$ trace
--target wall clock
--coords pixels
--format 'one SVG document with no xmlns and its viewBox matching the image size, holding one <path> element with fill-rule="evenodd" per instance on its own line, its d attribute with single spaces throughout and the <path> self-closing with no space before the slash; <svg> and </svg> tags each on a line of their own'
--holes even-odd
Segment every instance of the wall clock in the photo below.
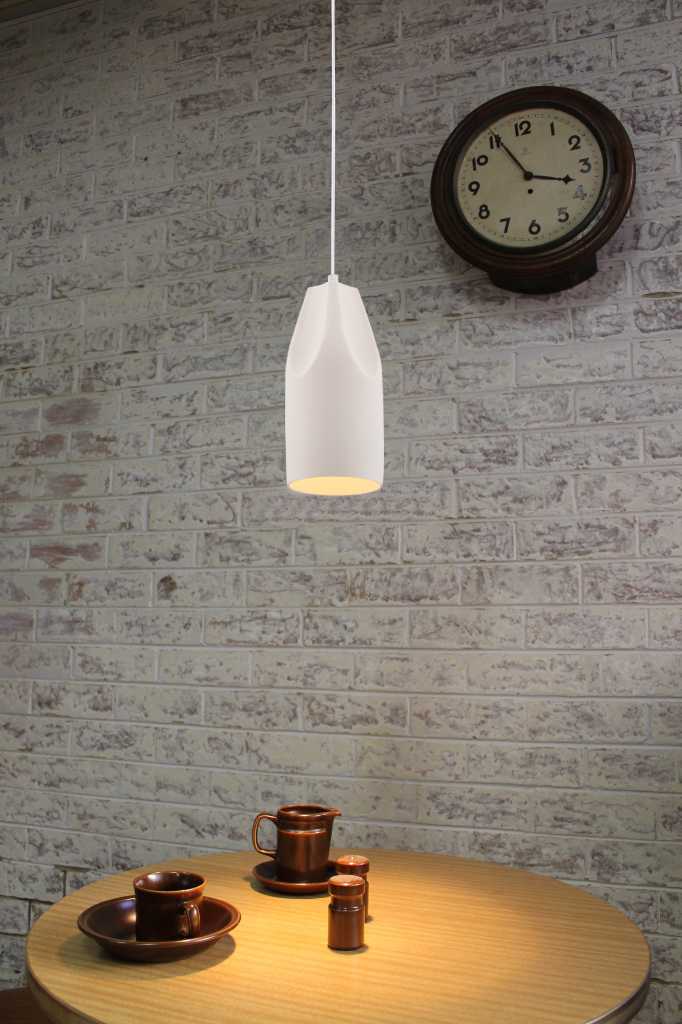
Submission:
<svg viewBox="0 0 682 1024">
<path fill-rule="evenodd" d="M 635 158 L 628 135 L 617 117 L 597 100 L 569 88 L 540 86 L 511 91 L 485 103 L 464 118 L 444 144 L 434 166 L 431 185 L 431 204 L 438 228 L 449 245 L 467 261 L 486 270 L 495 285 L 518 292 L 545 293 L 570 288 L 592 276 L 597 270 L 596 253 L 619 227 L 631 203 L 635 180 Z"/>
</svg>

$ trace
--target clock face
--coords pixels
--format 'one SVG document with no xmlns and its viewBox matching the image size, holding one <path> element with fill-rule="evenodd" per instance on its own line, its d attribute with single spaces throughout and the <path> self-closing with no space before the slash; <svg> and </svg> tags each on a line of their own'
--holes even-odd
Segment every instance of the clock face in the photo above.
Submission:
<svg viewBox="0 0 682 1024">
<path fill-rule="evenodd" d="M 602 146 L 585 122 L 564 110 L 543 106 L 519 110 L 491 122 L 464 146 L 454 169 L 455 195 L 461 214 L 474 231 L 488 241 L 503 247 L 523 250 L 560 244 L 580 231 L 597 211 L 604 196 L 607 170 Z"/>
</svg>

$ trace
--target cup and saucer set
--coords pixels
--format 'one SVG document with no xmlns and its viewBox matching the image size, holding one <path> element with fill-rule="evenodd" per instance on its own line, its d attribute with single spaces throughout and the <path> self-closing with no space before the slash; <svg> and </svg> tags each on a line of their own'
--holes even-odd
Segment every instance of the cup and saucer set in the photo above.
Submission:
<svg viewBox="0 0 682 1024">
<path fill-rule="evenodd" d="M 133 881 L 134 895 L 103 901 L 85 910 L 78 918 L 78 928 L 116 958 L 147 962 L 165 962 L 190 956 L 209 947 L 229 933 L 240 921 L 240 912 L 228 902 L 204 895 L 206 879 L 197 873 L 171 870 L 161 870 L 137 876 Z"/>
</svg>

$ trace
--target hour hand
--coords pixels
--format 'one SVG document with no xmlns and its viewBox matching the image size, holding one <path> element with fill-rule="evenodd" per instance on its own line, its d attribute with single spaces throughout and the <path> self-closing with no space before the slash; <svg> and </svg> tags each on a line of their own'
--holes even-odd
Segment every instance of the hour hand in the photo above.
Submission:
<svg viewBox="0 0 682 1024">
<path fill-rule="evenodd" d="M 532 180 L 536 175 L 526 169 L 512 152 L 508 148 L 504 143 L 499 134 L 494 134 L 494 138 L 497 146 L 503 149 L 512 160 L 521 169 L 526 180 Z"/>
<path fill-rule="evenodd" d="M 534 179 L 545 180 L 560 181 L 566 184 L 568 184 L 575 180 L 568 175 L 561 177 L 548 176 L 534 173 L 530 176 Z"/>
</svg>

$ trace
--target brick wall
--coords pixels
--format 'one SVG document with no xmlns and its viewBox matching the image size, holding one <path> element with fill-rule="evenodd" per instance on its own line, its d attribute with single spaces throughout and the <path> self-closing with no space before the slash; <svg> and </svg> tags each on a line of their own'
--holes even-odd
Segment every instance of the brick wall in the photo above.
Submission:
<svg viewBox="0 0 682 1024">
<path fill-rule="evenodd" d="M 343 846 L 384 845 L 471 855 L 529 867 L 587 887 L 624 908 L 652 938 L 657 983 L 641 1022 L 679 1024 L 682 1013 L 682 683 L 682 351 L 681 0 L 341 0 L 339 16 L 339 260 L 343 277 L 362 289 L 384 359 L 388 481 L 379 496 L 307 501 L 284 489 L 283 394 L 285 349 L 305 287 L 327 274 L 327 4 L 316 0 L 104 0 L 0 28 L 0 567 L 0 894 L 0 985 L 19 982 L 28 919 L 70 889 L 111 870 L 204 850 L 244 848 L 252 814 L 286 800 L 321 799 L 344 808 L 336 833 Z M 571 292 L 537 300 L 502 292 L 445 249 L 427 205 L 430 169 L 442 141 L 463 114 L 505 88 L 544 82 L 576 85 L 606 101 L 622 118 L 636 145 L 640 177 L 632 215 L 600 258 L 599 276 Z"/>
</svg>

